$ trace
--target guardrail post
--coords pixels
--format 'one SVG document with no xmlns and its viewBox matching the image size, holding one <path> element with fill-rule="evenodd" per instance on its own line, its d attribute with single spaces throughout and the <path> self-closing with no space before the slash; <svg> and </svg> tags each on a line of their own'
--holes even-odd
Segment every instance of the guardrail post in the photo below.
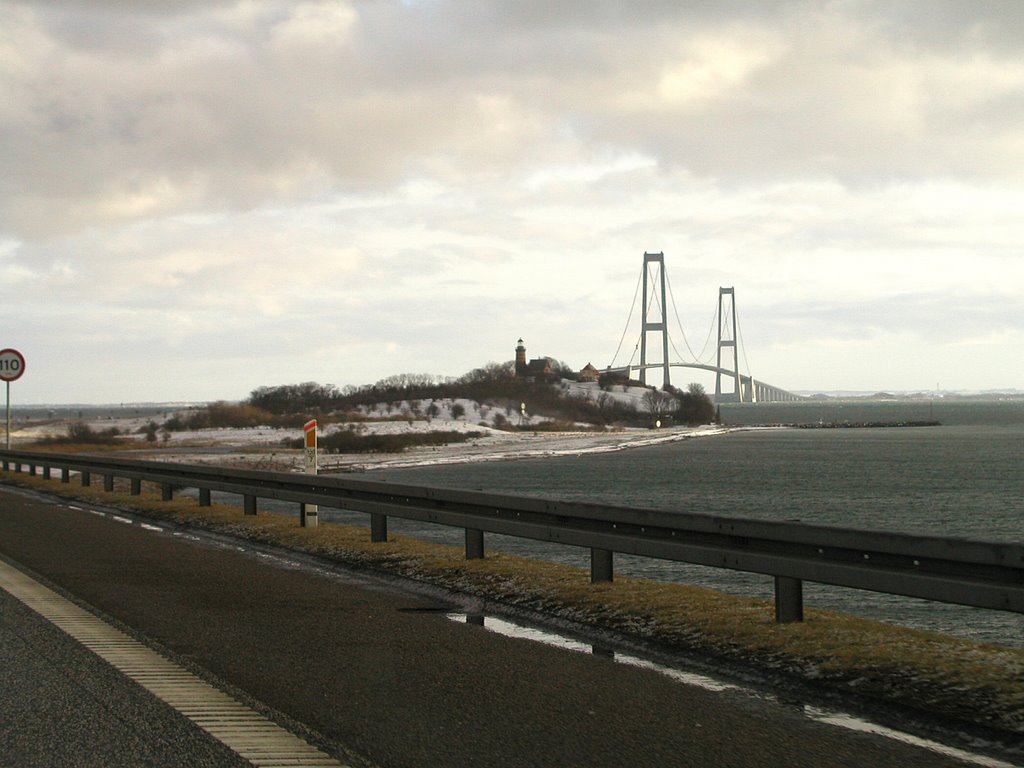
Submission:
<svg viewBox="0 0 1024 768">
<path fill-rule="evenodd" d="M 162 501 L 171 501 L 173 498 L 173 486 L 169 483 L 161 483 L 161 497 Z"/>
<path fill-rule="evenodd" d="M 591 583 L 609 582 L 613 581 L 613 552 L 609 550 L 591 548 Z"/>
<path fill-rule="evenodd" d="M 484 550 L 484 533 L 480 530 L 466 528 L 465 531 L 465 545 L 466 559 L 483 559 L 485 555 Z"/>
<path fill-rule="evenodd" d="M 51 466 L 47 464 L 42 467 L 42 475 L 45 480 L 51 480 Z"/>
<path fill-rule="evenodd" d="M 87 470 L 81 470 L 81 484 L 83 487 L 87 487 L 91 485 L 91 473 Z"/>
<path fill-rule="evenodd" d="M 61 472 L 61 483 L 70 483 L 70 470 L 66 467 L 62 467 Z"/>
<path fill-rule="evenodd" d="M 380 543 L 387 542 L 388 538 L 387 521 L 387 516 L 382 514 L 375 513 L 371 513 L 371 543 Z"/>
<path fill-rule="evenodd" d="M 114 475 L 110 474 L 106 474 L 104 477 L 104 490 L 107 492 L 112 492 L 114 489 Z"/>
<path fill-rule="evenodd" d="M 30 476 L 36 476 L 37 474 L 37 466 L 33 463 L 32 462 L 29 466 L 29 472 Z"/>
<path fill-rule="evenodd" d="M 244 514 L 253 516 L 257 515 L 257 497 L 253 495 L 243 495 L 243 508 Z"/>
<path fill-rule="evenodd" d="M 318 505 L 302 503 L 300 503 L 299 513 L 300 523 L 300 527 L 317 527 L 318 523 Z"/>
<path fill-rule="evenodd" d="M 775 617 L 776 623 L 786 623 L 803 621 L 802 580 L 796 578 L 775 576 Z"/>
<path fill-rule="evenodd" d="M 140 478 L 132 478 L 130 481 L 130 494 L 134 496 L 141 495 L 141 482 L 142 482 Z"/>
<path fill-rule="evenodd" d="M 9 461 L 5 458 L 2 462 L 2 467 L 3 471 L 9 471 Z"/>
<path fill-rule="evenodd" d="M 199 506 L 203 507 L 207 507 L 211 506 L 211 490 L 207 488 L 199 488 Z"/>
</svg>

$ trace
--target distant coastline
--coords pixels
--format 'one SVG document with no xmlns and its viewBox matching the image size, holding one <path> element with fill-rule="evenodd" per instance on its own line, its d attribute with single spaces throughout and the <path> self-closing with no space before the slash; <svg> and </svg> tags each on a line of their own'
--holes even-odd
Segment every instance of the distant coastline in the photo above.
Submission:
<svg viewBox="0 0 1024 768">
<path fill-rule="evenodd" d="M 776 424 L 768 426 L 785 427 L 803 429 L 837 429 L 860 428 L 899 428 L 932 427 L 941 426 L 941 422 L 936 420 L 891 421 L 847 421 L 812 422 L 804 423 Z"/>
</svg>

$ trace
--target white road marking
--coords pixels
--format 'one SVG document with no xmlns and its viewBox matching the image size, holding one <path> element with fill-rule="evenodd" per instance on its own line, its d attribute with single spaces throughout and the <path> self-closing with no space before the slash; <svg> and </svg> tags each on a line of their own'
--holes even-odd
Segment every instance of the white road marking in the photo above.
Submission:
<svg viewBox="0 0 1024 768">
<path fill-rule="evenodd" d="M 297 568 L 301 567 L 299 562 L 266 552 L 255 551 L 256 556 L 290 568 Z"/>
<path fill-rule="evenodd" d="M 234 751 L 255 766 L 275 766 L 344 768 L 343 764 L 214 687 L 2 561 L 0 561 L 0 587 L 12 595 Z"/>
<path fill-rule="evenodd" d="M 919 737 L 842 713 L 827 711 L 804 705 L 805 713 L 813 720 L 854 731 L 879 735 L 897 741 L 926 749 L 985 768 L 1015 768 L 1014 764 L 941 744 L 937 742 Z"/>
</svg>

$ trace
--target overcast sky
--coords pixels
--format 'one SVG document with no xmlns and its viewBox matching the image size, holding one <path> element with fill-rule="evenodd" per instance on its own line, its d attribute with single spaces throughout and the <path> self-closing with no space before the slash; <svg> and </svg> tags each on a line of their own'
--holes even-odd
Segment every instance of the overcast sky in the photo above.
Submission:
<svg viewBox="0 0 1024 768">
<path fill-rule="evenodd" d="M 669 337 L 684 358 L 701 351 L 716 317 L 719 287 L 735 286 L 744 373 L 794 391 L 1024 388 L 1024 4 L 1018 0 L 715 2 L 434 1 L 380 2 L 0 2 L 0 346 L 21 350 L 28 370 L 11 388 L 13 404 L 241 399 L 257 386 L 304 382 L 362 385 L 402 371 L 456 376 L 490 361 L 509 361 L 521 336 L 531 356 L 552 356 L 577 367 L 628 363 L 640 335 L 639 310 L 627 321 L 646 251 L 663 251 L 673 298 Z M 678 369 L 674 384 L 701 379 Z"/>
</svg>

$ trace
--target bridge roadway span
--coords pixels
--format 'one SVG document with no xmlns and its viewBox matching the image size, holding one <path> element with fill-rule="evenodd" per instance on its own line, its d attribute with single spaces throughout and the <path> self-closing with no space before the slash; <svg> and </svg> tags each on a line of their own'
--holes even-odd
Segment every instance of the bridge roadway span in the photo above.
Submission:
<svg viewBox="0 0 1024 768">
<path fill-rule="evenodd" d="M 716 403 L 753 402 L 797 402 L 807 399 L 747 375 L 739 374 L 739 386 L 737 395 L 735 381 L 737 374 L 729 369 L 714 365 L 698 363 L 670 362 L 668 368 L 684 368 L 706 371 L 724 375 L 733 380 L 734 392 L 711 393 Z M 605 372 L 623 374 L 631 378 L 633 371 L 643 372 L 664 369 L 666 363 L 646 363 L 648 364 L 606 368 Z"/>
<path fill-rule="evenodd" d="M 798 711 L 735 691 L 716 692 L 680 684 L 658 673 L 494 633 L 432 613 L 429 598 L 309 568 L 287 567 L 244 546 L 225 546 L 177 535 L 163 523 L 159 532 L 0 488 L 0 557 L 48 582 L 232 689 L 302 730 L 310 742 L 351 765 L 406 766 L 744 766 L 890 766 L 940 768 L 964 763 L 909 745 L 812 721 Z M 233 765 L 239 763 L 170 708 L 155 706 L 140 687 L 129 696 L 113 668 L 86 670 L 88 652 L 43 630 L 12 597 L 0 589 L 0 660 L 0 765 Z M 64 705 L 51 700 L 59 691 L 75 694 Z M 137 732 L 141 721 L 160 738 Z"/>
</svg>

